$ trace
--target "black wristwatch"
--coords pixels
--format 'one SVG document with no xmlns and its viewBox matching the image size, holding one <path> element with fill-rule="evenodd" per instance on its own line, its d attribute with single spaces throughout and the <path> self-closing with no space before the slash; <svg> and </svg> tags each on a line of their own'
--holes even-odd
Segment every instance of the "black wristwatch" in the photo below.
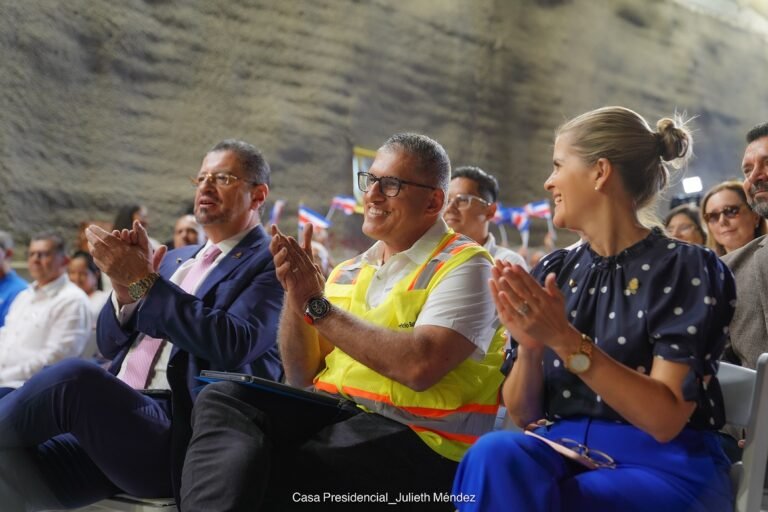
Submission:
<svg viewBox="0 0 768 512">
<path fill-rule="evenodd" d="M 318 296 L 310 299 L 307 303 L 304 313 L 304 318 L 307 323 L 311 325 L 329 314 L 332 308 L 332 304 L 323 296 Z"/>
</svg>

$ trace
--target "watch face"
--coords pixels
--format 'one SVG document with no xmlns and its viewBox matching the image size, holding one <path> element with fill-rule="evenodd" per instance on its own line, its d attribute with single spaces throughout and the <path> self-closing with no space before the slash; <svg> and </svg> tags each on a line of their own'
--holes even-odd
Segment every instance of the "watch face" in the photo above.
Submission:
<svg viewBox="0 0 768 512">
<path fill-rule="evenodd" d="M 590 368 L 591 362 L 590 358 L 586 355 L 582 353 L 578 353 L 570 356 L 568 363 L 568 368 L 574 373 L 582 373 Z"/>
<path fill-rule="evenodd" d="M 315 298 L 310 300 L 307 306 L 307 313 L 315 318 L 321 318 L 326 315 L 329 311 L 331 306 L 327 299 L 323 298 Z"/>
<path fill-rule="evenodd" d="M 142 297 L 145 291 L 143 286 L 141 282 L 137 282 L 129 284 L 128 289 L 129 294 L 133 300 L 137 300 Z"/>
</svg>

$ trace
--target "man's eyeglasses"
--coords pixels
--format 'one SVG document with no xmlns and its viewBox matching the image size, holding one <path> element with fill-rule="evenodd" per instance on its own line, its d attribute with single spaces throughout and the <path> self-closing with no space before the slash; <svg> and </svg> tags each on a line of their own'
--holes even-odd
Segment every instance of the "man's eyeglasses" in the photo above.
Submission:
<svg viewBox="0 0 768 512">
<path fill-rule="evenodd" d="M 27 254 L 27 258 L 30 259 L 46 259 L 50 257 L 54 254 L 53 251 L 48 250 L 50 251 L 28 251 Z"/>
<path fill-rule="evenodd" d="M 448 198 L 447 207 L 450 207 L 453 203 L 458 209 L 463 210 L 468 209 L 471 205 L 473 201 L 476 201 L 485 207 L 489 206 L 491 204 L 489 202 L 477 196 L 469 194 L 459 194 Z"/>
<path fill-rule="evenodd" d="M 358 182 L 358 187 L 363 192 L 368 192 L 373 185 L 378 182 L 382 194 L 388 197 L 394 197 L 398 195 L 403 184 L 435 190 L 437 187 L 417 183 L 404 180 L 394 177 L 377 177 L 369 173 L 363 172 L 357 172 Z"/>
<path fill-rule="evenodd" d="M 205 184 L 212 183 L 217 187 L 226 187 L 241 180 L 247 183 L 256 184 L 229 173 L 220 172 L 218 173 L 207 173 L 189 178 L 194 188 L 199 188 Z"/>
<path fill-rule="evenodd" d="M 721 215 L 724 215 L 726 219 L 733 219 L 740 215 L 743 205 L 739 205 L 737 206 L 727 206 L 723 207 L 721 211 L 713 211 L 708 213 L 704 213 L 702 216 L 708 224 L 714 224 L 719 222 Z"/>
</svg>

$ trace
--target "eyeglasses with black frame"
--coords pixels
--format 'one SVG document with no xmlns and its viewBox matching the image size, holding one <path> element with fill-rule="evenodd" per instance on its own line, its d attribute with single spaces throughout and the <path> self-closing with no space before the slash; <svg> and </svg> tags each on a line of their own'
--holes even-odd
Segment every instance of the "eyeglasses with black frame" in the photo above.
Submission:
<svg viewBox="0 0 768 512">
<path fill-rule="evenodd" d="M 208 183 L 212 183 L 217 187 L 227 187 L 239 181 L 243 181 L 250 184 L 255 184 L 257 183 L 245 179 L 230 173 L 220 172 L 215 173 L 206 173 L 190 178 L 190 182 L 194 188 L 198 188 Z"/>
<path fill-rule="evenodd" d="M 720 211 L 713 211 L 708 213 L 704 213 L 702 216 L 707 224 L 716 224 L 720 219 L 721 215 L 724 215 L 726 219 L 733 219 L 739 216 L 744 205 L 732 205 L 723 207 Z"/>
<path fill-rule="evenodd" d="M 473 201 L 479 202 L 482 206 L 486 207 L 492 204 L 481 197 L 470 194 L 456 194 L 455 196 L 449 197 L 447 203 L 447 207 L 450 207 L 453 203 L 458 209 L 463 210 L 468 209 L 471 205 Z"/>
<path fill-rule="evenodd" d="M 357 172 L 358 182 L 358 187 L 363 192 L 368 192 L 373 185 L 378 182 L 382 194 L 388 197 L 394 197 L 398 195 L 403 184 L 434 190 L 438 187 L 412 182 L 393 177 L 386 176 L 382 177 L 378 177 L 366 172 Z"/>
</svg>

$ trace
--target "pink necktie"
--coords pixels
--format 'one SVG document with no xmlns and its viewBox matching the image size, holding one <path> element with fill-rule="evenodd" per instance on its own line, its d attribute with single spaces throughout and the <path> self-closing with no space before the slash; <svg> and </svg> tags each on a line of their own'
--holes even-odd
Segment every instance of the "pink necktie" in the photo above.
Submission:
<svg viewBox="0 0 768 512">
<path fill-rule="evenodd" d="M 147 381 L 164 340 L 145 335 L 137 347 L 128 354 L 124 363 L 126 368 L 122 380 L 135 389 L 145 389 Z M 221 251 L 216 245 L 211 245 L 202 256 L 195 261 L 179 286 L 188 293 L 193 293 L 201 280 Z"/>
</svg>

